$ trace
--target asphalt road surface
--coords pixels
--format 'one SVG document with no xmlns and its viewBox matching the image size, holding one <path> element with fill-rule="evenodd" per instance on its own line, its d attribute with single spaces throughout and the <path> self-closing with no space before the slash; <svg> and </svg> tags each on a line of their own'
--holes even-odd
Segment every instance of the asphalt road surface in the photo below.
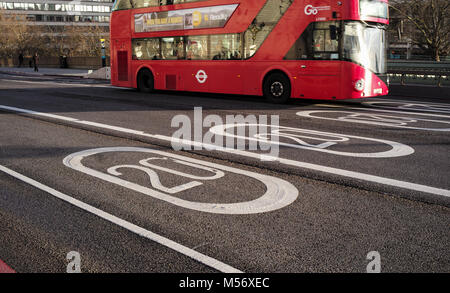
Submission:
<svg viewBox="0 0 450 293">
<path fill-rule="evenodd" d="M 256 97 L 164 92 L 142 94 L 130 89 L 115 88 L 100 82 L 72 79 L 0 75 L 0 264 L 17 272 L 67 272 L 69 251 L 80 255 L 82 272 L 237 272 L 260 273 L 283 272 L 367 272 L 368 252 L 377 251 L 381 257 L 381 272 L 450 272 L 449 234 L 450 218 L 450 103 L 446 95 L 429 98 L 404 95 L 354 101 L 313 101 L 297 100 L 285 105 L 271 105 Z M 248 125 L 233 124 L 240 114 Z M 216 148 L 207 150 L 214 142 Z"/>
</svg>

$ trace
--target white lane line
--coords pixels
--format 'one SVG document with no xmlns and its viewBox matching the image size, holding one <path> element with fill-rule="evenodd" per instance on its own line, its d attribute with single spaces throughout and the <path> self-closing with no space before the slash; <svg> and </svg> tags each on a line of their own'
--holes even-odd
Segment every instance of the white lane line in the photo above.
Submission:
<svg viewBox="0 0 450 293">
<path fill-rule="evenodd" d="M 55 197 L 106 220 L 141 236 L 155 242 L 167 247 L 206 265 L 219 271 L 225 273 L 241 273 L 243 272 L 215 259 L 200 253 L 196 251 L 164 237 L 108 213 L 76 199 L 23 175 L 12 170 L 4 166 L 0 165 L 0 171 L 5 173 L 54 196 Z"/>
<path fill-rule="evenodd" d="M 334 175 L 338 175 L 365 181 L 416 191 L 438 195 L 446 197 L 450 197 L 450 190 L 442 189 L 414 183 L 383 177 L 357 172 L 309 163 L 259 154 L 241 150 L 231 149 L 189 140 L 182 140 L 163 135 L 148 134 L 144 132 L 105 124 L 79 120 L 72 118 L 29 110 L 0 105 L 0 109 L 35 115 L 35 116 L 50 117 L 54 118 L 59 117 L 64 120 L 69 120 L 74 123 L 92 125 L 100 128 L 111 129 L 120 132 L 142 136 L 165 141 L 175 144 L 180 144 L 188 146 L 198 146 L 207 149 L 225 152 L 233 154 L 266 161 L 272 161 L 291 166 L 317 171 Z"/>
</svg>

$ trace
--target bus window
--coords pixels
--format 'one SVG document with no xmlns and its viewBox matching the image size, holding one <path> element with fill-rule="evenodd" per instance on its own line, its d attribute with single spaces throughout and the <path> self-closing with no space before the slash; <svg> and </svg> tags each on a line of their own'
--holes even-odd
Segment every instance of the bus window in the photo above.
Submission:
<svg viewBox="0 0 450 293">
<path fill-rule="evenodd" d="M 241 43 L 239 34 L 227 34 L 223 35 L 211 35 L 211 52 L 212 60 L 237 60 L 241 59 Z"/>
<path fill-rule="evenodd" d="M 147 39 L 134 39 L 132 43 L 133 49 L 133 59 L 138 60 L 156 60 L 161 59 L 160 48 L 160 42 L 158 38 L 149 38 Z"/>
<path fill-rule="evenodd" d="M 268 0 L 257 16 L 244 34 L 245 43 L 244 52 L 244 57 L 249 58 L 253 56 L 276 25 L 289 7 L 293 1 Z"/>
<path fill-rule="evenodd" d="M 163 59 L 172 60 L 177 60 L 184 59 L 185 54 L 184 53 L 184 46 L 183 37 L 169 37 L 167 38 L 163 38 L 161 39 L 162 45 L 162 57 Z"/>
<path fill-rule="evenodd" d="M 133 4 L 131 0 L 117 0 L 113 9 L 114 10 L 124 10 L 133 8 L 132 4 Z"/>
<path fill-rule="evenodd" d="M 339 31 L 339 22 L 317 22 L 315 23 L 311 23 L 305 30 L 297 41 L 296 41 L 287 54 L 284 59 L 287 60 L 335 60 L 339 59 L 339 33 L 336 34 L 336 38 L 331 38 L 331 30 Z"/>
<path fill-rule="evenodd" d="M 187 39 L 186 55 L 186 59 L 191 60 L 210 60 L 208 51 L 209 53 L 208 47 L 209 49 L 208 42 L 208 36 L 188 36 Z"/>
<path fill-rule="evenodd" d="M 160 6 L 176 4 L 192 2 L 196 2 L 203 1 L 205 0 L 117 0 L 114 6 L 113 10 L 123 10 L 137 8 L 153 7 Z"/>
</svg>

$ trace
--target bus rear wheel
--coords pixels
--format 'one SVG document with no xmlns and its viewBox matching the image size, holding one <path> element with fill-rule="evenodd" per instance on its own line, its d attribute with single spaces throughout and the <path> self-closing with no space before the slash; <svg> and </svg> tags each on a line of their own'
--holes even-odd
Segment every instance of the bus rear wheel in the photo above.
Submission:
<svg viewBox="0 0 450 293">
<path fill-rule="evenodd" d="M 147 93 L 153 92 L 154 88 L 154 79 L 153 75 L 150 70 L 146 69 L 144 69 L 139 72 L 137 80 L 137 88 L 140 92 Z"/>
<path fill-rule="evenodd" d="M 281 73 L 272 73 L 265 79 L 263 87 L 263 93 L 266 100 L 272 103 L 281 104 L 285 103 L 289 100 L 291 93 L 291 87 L 290 82 L 287 76 Z"/>
</svg>

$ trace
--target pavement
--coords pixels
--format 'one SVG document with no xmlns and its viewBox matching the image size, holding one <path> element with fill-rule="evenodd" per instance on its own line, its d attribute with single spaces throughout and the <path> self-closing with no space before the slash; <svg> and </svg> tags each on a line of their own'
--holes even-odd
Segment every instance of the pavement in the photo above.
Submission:
<svg viewBox="0 0 450 293">
<path fill-rule="evenodd" d="M 13 74 L 25 75 L 32 76 L 51 76 L 74 77 L 83 77 L 90 72 L 86 69 L 76 69 L 54 68 L 42 68 L 40 67 L 38 72 L 34 72 L 34 68 L 26 67 L 0 67 L 0 73 Z"/>
<path fill-rule="evenodd" d="M 403 91 L 402 95 L 352 101 L 321 101 L 295 100 L 286 105 L 269 105 L 259 97 L 166 92 L 147 94 L 81 79 L 0 74 L 0 236 L 0 261 L 17 272 L 65 272 L 68 264 L 66 257 L 71 250 L 80 253 L 82 272 L 242 272 L 255 273 L 286 272 L 366 272 L 369 252 L 376 251 L 381 255 L 381 272 L 450 272 L 449 234 L 450 214 L 450 157 L 450 103 L 446 94 L 429 98 L 415 95 L 416 88 Z M 267 161 L 268 151 L 249 149 L 248 129 L 243 131 L 245 150 L 205 150 L 205 141 L 215 132 L 207 126 L 195 131 L 194 125 L 185 125 L 193 136 L 185 137 L 184 150 L 174 151 L 173 134 L 182 127 L 182 122 L 208 117 L 225 123 L 231 115 L 255 116 L 260 124 L 263 115 L 278 115 L 280 127 L 259 137 L 279 136 L 282 145 L 275 161 Z M 228 128 L 221 134 L 226 137 L 236 136 Z M 202 107 L 201 117 L 193 110 Z"/>
</svg>

